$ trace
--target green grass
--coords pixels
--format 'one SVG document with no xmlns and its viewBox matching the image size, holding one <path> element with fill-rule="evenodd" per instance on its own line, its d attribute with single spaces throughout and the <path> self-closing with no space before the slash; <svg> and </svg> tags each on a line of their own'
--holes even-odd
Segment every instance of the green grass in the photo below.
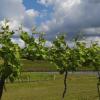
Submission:
<svg viewBox="0 0 100 100">
<path fill-rule="evenodd" d="M 24 81 L 37 81 L 50 80 L 54 79 L 55 75 L 56 74 L 50 73 L 45 73 L 39 72 L 37 75 L 37 72 L 22 72 L 21 75 L 20 79 L 22 79 Z"/>
<path fill-rule="evenodd" d="M 22 71 L 29 71 L 40 72 L 44 71 L 42 72 L 49 71 L 57 71 L 56 67 L 53 63 L 52 65 L 49 61 L 34 61 L 23 59 L 21 61 L 22 67 Z M 89 67 L 83 67 L 85 66 L 79 68 L 76 70 L 94 70 L 94 67 L 93 66 Z M 0 59 L 0 64 L 3 63 L 2 59 L 1 61 Z"/>
<path fill-rule="evenodd" d="M 57 71 L 57 70 L 55 65 L 50 63 L 51 62 L 45 61 L 34 61 L 23 59 L 22 62 L 22 70 L 25 71 L 35 71 L 36 72 L 41 71 L 39 72 L 44 71 Z M 93 66 L 89 67 L 83 67 L 85 66 L 79 68 L 76 70 L 84 70 L 82 71 L 90 70 L 94 70 L 94 67 Z"/>
<path fill-rule="evenodd" d="M 7 91 L 3 93 L 3 99 L 1 100 L 61 100 L 61 97 L 63 89 L 63 76 L 59 75 L 56 75 L 56 80 L 50 79 L 45 81 L 41 81 L 45 75 L 45 77 L 49 77 L 49 74 L 43 75 L 40 73 L 40 75 L 35 73 L 34 76 L 35 78 L 36 76 L 36 80 L 34 77 L 34 81 L 35 79 L 36 81 L 38 76 L 38 80 L 41 80 L 39 81 L 27 83 L 17 83 L 9 84 L 11 83 L 6 84 Z M 67 95 L 65 96 L 65 100 L 99 100 L 97 99 L 98 97 L 96 87 L 96 85 L 97 79 L 95 75 L 69 75 L 68 78 L 68 86 Z M 34 75 L 30 76 L 33 77 L 33 76 Z"/>
<path fill-rule="evenodd" d="M 56 71 L 56 66 L 55 66 L 49 62 L 47 61 L 35 61 L 27 60 L 23 59 L 22 62 L 22 70 L 25 71 Z"/>
<path fill-rule="evenodd" d="M 23 71 L 37 71 L 35 72 L 40 71 L 40 72 L 43 71 L 56 71 L 56 66 L 55 65 L 50 63 L 49 61 L 34 61 L 23 59 L 21 60 L 22 70 Z M 4 63 L 2 62 L 4 61 L 0 59 L 0 64 Z"/>
<path fill-rule="evenodd" d="M 25 71 L 34 71 L 38 72 L 38 71 L 42 72 L 40 71 L 57 71 L 56 67 L 53 63 L 52 65 L 49 61 L 34 61 L 23 59 L 22 60 L 22 70 Z M 77 71 L 78 70 L 83 70 L 84 71 L 89 70 L 94 71 L 95 70 L 93 66 L 87 67 L 88 66 L 84 66 L 82 67 L 78 67 Z"/>
</svg>

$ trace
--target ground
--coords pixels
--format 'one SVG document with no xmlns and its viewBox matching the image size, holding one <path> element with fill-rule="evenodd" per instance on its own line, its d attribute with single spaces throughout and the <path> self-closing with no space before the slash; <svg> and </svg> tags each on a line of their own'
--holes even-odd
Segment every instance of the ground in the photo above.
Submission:
<svg viewBox="0 0 100 100">
<path fill-rule="evenodd" d="M 49 73 L 45 73 L 44 76 L 41 72 L 40 74 L 36 73 L 34 74 L 33 72 L 34 76 L 33 74 L 31 77 L 33 76 L 33 82 L 26 82 L 16 83 L 10 84 L 12 83 L 6 83 L 6 91 L 4 91 L 3 98 L 2 100 L 61 100 L 61 98 L 64 86 L 63 85 L 63 75 L 59 75 L 57 74 L 56 73 L 55 78 L 50 76 L 52 75 Z M 88 75 L 76 74 L 72 74 L 68 76 L 68 81 L 67 79 L 68 85 L 67 95 L 65 96 L 65 100 L 97 100 L 98 96 L 96 87 L 97 79 L 96 75 Z"/>
</svg>

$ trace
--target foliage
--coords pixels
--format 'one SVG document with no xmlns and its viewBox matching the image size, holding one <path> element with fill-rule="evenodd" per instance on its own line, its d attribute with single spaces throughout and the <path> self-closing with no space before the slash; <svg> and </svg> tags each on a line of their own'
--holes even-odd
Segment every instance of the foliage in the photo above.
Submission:
<svg viewBox="0 0 100 100">
<path fill-rule="evenodd" d="M 66 80 L 68 72 L 69 71 L 74 71 L 78 69 L 78 68 L 83 66 L 87 66 L 89 67 L 94 66 L 94 70 L 97 70 L 95 71 L 99 70 L 100 66 L 99 68 L 100 64 L 100 47 L 95 43 L 91 44 L 91 46 L 89 47 L 87 47 L 85 42 L 81 42 L 77 40 L 74 44 L 75 44 L 74 47 L 70 48 L 67 43 L 66 44 L 65 37 L 62 35 L 59 36 L 53 41 L 52 46 L 49 50 L 49 56 L 48 56 L 50 61 L 56 65 L 58 70 L 61 73 L 59 74 L 64 74 L 65 72 L 64 82 L 65 88 L 63 94 L 63 99 L 64 97 L 66 92 L 67 86 Z M 100 83 L 100 73 L 99 75 L 99 85 Z"/>
<path fill-rule="evenodd" d="M 8 26 L 6 21 L 5 20 L 4 26 L 1 27 L 0 36 L 0 46 L 1 44 L 0 51 L 0 57 L 3 61 L 3 62 L 0 66 L 0 100 L 1 100 L 2 95 L 5 82 L 5 81 L 8 77 L 12 83 L 17 76 L 18 78 L 18 76 L 20 73 L 20 49 L 18 45 L 13 43 L 11 40 L 12 36 L 14 33 L 14 32 L 9 30 L 9 26 Z"/>
<path fill-rule="evenodd" d="M 3 79 L 4 80 L 8 78 L 12 81 L 13 81 L 15 77 L 17 77 L 20 73 L 20 49 L 18 45 L 13 43 L 11 40 L 12 36 L 14 33 L 14 32 L 9 30 L 9 27 L 5 21 L 5 26 L 2 26 L 2 29 L 0 33 L 0 42 L 1 46 L 0 51 L 0 56 L 3 61 L 3 62 L 0 66 L 0 79 Z"/>
<path fill-rule="evenodd" d="M 21 36 L 20 36 L 23 41 L 25 42 L 25 46 L 22 50 L 22 53 L 23 57 L 29 60 L 43 60 L 45 58 L 46 54 L 46 49 L 45 44 L 46 40 L 44 38 L 44 34 L 42 33 L 32 33 L 31 37 L 28 33 L 21 30 Z M 38 35 L 38 38 L 35 37 L 35 35 Z"/>
<path fill-rule="evenodd" d="M 25 47 L 23 48 L 21 48 L 17 45 L 19 44 L 14 44 L 11 40 L 12 36 L 16 33 L 14 31 L 10 31 L 9 26 L 6 21 L 4 25 L 1 29 L 0 34 L 0 42 L 1 46 L 0 51 L 0 56 L 3 61 L 3 62 L 0 66 L 0 82 L 3 83 L 2 86 L 3 87 L 5 81 L 8 77 L 10 80 L 10 81 L 14 81 L 14 80 L 20 73 L 20 57 L 25 58 L 29 60 L 48 60 L 56 65 L 58 70 L 60 74 L 65 74 L 64 81 L 65 88 L 64 89 L 63 96 L 63 100 L 65 95 L 67 87 L 66 78 L 67 80 L 68 71 L 74 71 L 83 66 L 89 67 L 94 66 L 94 70 L 98 71 L 99 69 L 100 63 L 100 47 L 96 44 L 98 43 L 94 43 L 89 47 L 87 47 L 85 42 L 81 42 L 77 40 L 75 40 L 74 45 L 75 43 L 74 47 L 69 47 L 69 46 L 65 40 L 65 36 L 64 35 L 60 35 L 56 37 L 56 39 L 52 42 L 52 46 L 51 47 L 47 47 L 45 46 L 46 42 L 46 40 L 44 37 L 44 33 L 39 33 L 35 32 L 35 29 L 34 29 L 32 34 L 30 34 L 20 29 L 20 33 L 21 33 L 20 37 L 25 43 Z M 99 86 L 100 84 L 100 73 L 98 72 L 99 78 L 98 78 L 99 80 L 97 85 Z M 98 91 L 99 93 L 99 89 L 98 87 Z M 2 91 L 0 92 L 1 94 L 2 92 Z"/>
<path fill-rule="evenodd" d="M 52 46 L 49 50 L 48 57 L 49 57 L 48 59 L 57 66 L 58 71 L 62 74 L 67 71 L 75 71 L 79 68 L 77 67 L 82 67 L 83 63 L 85 62 L 86 52 L 86 44 L 83 42 L 75 41 L 75 43 L 74 47 L 70 48 L 72 47 L 68 46 L 67 42 L 65 41 L 65 37 L 62 35 L 59 36 L 53 41 Z"/>
</svg>

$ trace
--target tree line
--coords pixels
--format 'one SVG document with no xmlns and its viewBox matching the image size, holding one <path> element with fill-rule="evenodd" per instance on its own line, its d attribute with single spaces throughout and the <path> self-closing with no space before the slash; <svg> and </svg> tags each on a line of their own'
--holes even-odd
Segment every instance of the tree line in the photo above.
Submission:
<svg viewBox="0 0 100 100">
<path fill-rule="evenodd" d="M 44 37 L 44 33 L 42 32 L 36 32 L 35 29 L 33 30 L 32 34 L 29 33 L 22 30 L 24 29 L 20 28 L 18 31 L 20 35 L 20 37 L 19 38 L 23 40 L 25 44 L 25 45 L 22 49 L 17 43 L 13 43 L 11 39 L 16 32 L 12 30 L 12 32 L 9 28 L 9 26 L 6 21 L 4 25 L 0 27 L 0 59 L 3 61 L 0 66 L 0 100 L 1 100 L 2 95 L 5 84 L 5 80 L 8 79 L 12 82 L 17 78 L 20 76 L 22 64 L 21 66 L 21 59 L 23 58 L 34 61 L 35 60 L 46 60 L 56 65 L 56 67 L 59 73 L 64 75 L 64 90 L 62 96 L 62 100 L 64 100 L 65 95 L 67 91 L 67 80 L 68 72 L 71 71 L 75 71 L 80 67 L 86 66 L 87 67 L 93 67 L 96 72 L 97 70 L 98 74 L 98 80 L 97 85 L 99 100 L 100 100 L 100 92 L 99 88 L 100 82 L 100 75 L 99 71 L 100 67 L 100 46 L 95 42 L 90 44 L 90 46 L 87 46 L 87 43 L 83 42 L 81 42 L 77 39 L 74 40 L 74 46 L 72 47 L 70 47 L 66 41 L 65 36 L 61 34 L 62 35 L 58 35 L 52 42 L 51 40 L 52 45 L 49 47 L 45 46 L 47 41 Z M 37 38 L 34 36 L 37 35 Z"/>
</svg>

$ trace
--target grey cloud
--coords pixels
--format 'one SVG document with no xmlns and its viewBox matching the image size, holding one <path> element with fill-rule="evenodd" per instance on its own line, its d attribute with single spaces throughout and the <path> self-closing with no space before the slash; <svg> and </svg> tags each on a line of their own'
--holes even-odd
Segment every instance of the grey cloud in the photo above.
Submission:
<svg viewBox="0 0 100 100">
<path fill-rule="evenodd" d="M 93 28 L 100 27 L 100 10 L 99 12 L 100 6 L 100 1 L 98 0 L 65 0 L 61 1 L 57 0 L 56 1 L 50 0 L 53 2 L 55 2 L 54 5 L 55 12 L 54 10 L 53 14 L 52 19 L 46 22 L 42 23 L 41 30 L 43 29 L 44 31 L 48 33 L 48 37 L 53 36 L 59 32 L 68 32 L 68 34 L 71 38 L 72 35 L 77 33 L 87 28 Z M 44 26 L 46 26 L 46 30 L 45 28 Z"/>
</svg>

